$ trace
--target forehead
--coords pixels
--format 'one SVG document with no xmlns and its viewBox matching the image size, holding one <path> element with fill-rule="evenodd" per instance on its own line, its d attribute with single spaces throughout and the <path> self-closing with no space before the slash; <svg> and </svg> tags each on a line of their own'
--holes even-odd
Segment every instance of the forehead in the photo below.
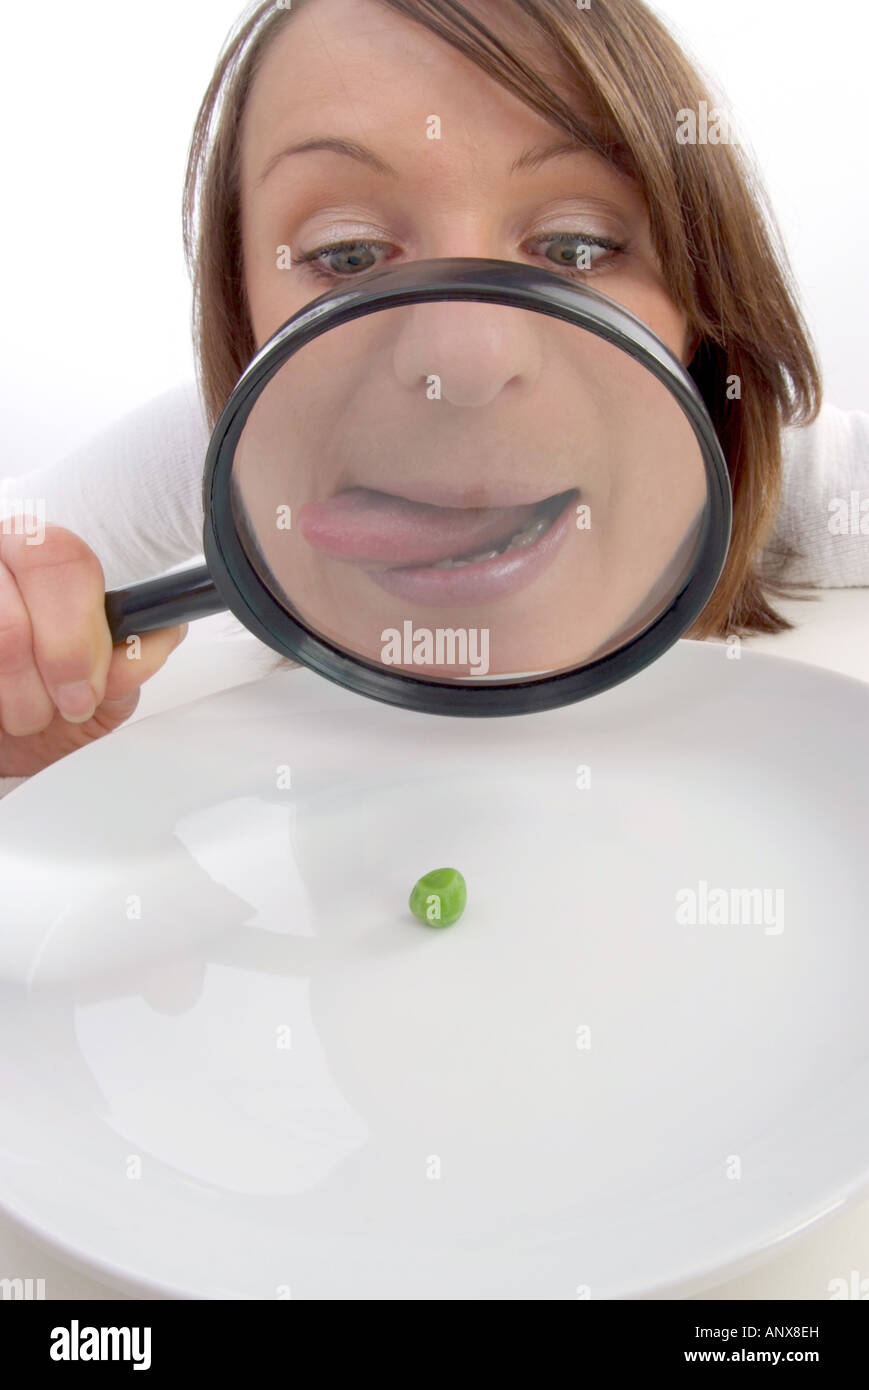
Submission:
<svg viewBox="0 0 869 1390">
<path fill-rule="evenodd" d="M 264 160 L 286 140 L 317 130 L 364 140 L 399 143 L 405 133 L 409 148 L 418 146 L 418 132 L 432 114 L 453 121 L 466 146 L 479 148 L 483 143 L 507 147 L 529 136 L 552 136 L 553 126 L 445 40 L 376 0 L 307 0 L 269 47 L 251 90 L 242 126 L 242 171 L 244 183 L 257 175 Z M 510 16 L 509 28 L 491 3 L 478 3 L 474 9 L 511 43 L 514 39 L 524 58 L 568 100 L 578 115 L 590 114 L 554 53 L 518 13 Z"/>
</svg>

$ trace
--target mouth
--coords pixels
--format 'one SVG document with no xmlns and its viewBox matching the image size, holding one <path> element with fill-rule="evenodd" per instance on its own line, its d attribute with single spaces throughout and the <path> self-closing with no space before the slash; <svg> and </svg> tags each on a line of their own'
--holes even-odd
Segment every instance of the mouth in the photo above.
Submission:
<svg viewBox="0 0 869 1390">
<path fill-rule="evenodd" d="M 509 506 L 465 507 L 440 506 L 366 488 L 351 488 L 324 502 L 306 505 L 299 513 L 298 525 L 303 538 L 316 549 L 355 566 L 390 594 L 432 605 L 480 602 L 505 597 L 526 586 L 545 566 L 570 528 L 573 506 L 580 493 L 574 488 L 538 500 Z"/>
<path fill-rule="evenodd" d="M 550 527 L 577 490 L 572 489 L 540 499 L 506 505 L 490 499 L 488 506 L 447 506 L 363 487 L 351 487 L 324 501 L 307 504 L 298 512 L 298 526 L 304 540 L 314 548 L 330 556 L 375 570 L 412 567 L 463 566 L 493 558 L 511 549 L 522 549 L 533 543 Z"/>
</svg>

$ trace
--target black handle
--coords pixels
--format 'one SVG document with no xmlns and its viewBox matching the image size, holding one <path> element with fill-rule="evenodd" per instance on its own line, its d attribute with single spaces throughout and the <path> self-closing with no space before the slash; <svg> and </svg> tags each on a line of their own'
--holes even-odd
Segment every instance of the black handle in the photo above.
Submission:
<svg viewBox="0 0 869 1390">
<path fill-rule="evenodd" d="M 171 627 L 226 610 L 227 606 L 214 584 L 207 567 L 203 565 L 106 593 L 105 609 L 114 645 L 118 645 L 128 637 Z"/>
</svg>

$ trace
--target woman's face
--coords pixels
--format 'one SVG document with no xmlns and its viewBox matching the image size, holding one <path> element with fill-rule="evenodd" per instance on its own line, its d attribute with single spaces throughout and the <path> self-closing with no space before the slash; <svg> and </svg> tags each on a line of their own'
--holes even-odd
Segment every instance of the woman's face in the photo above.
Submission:
<svg viewBox="0 0 869 1390">
<path fill-rule="evenodd" d="M 488 674 L 564 669 L 606 650 L 615 635 L 646 625 L 648 595 L 683 567 L 705 499 L 705 476 L 690 431 L 665 389 L 622 353 L 569 324 L 499 305 L 442 302 L 377 313 L 326 334 L 288 362 L 254 408 L 235 472 L 270 569 L 304 618 L 332 640 L 374 660 L 383 659 L 383 631 L 466 623 L 493 638 Z M 537 266 L 601 291 L 637 315 L 687 364 L 691 349 L 685 316 L 671 300 L 651 239 L 646 203 L 631 180 L 589 150 L 566 147 L 566 136 L 436 36 L 374 0 L 315 0 L 298 11 L 270 48 L 250 94 L 242 131 L 242 233 L 247 296 L 257 347 L 309 301 L 372 270 L 435 257 L 493 258 Z M 552 60 L 526 32 L 518 41 L 559 86 Z M 292 531 L 275 531 L 275 507 L 291 506 Z M 542 527 L 542 536 L 492 557 L 497 548 Z M 435 662 L 419 675 L 470 675 Z M 492 558 L 452 567 L 473 553 Z M 573 270 L 578 251 L 588 269 Z"/>
</svg>

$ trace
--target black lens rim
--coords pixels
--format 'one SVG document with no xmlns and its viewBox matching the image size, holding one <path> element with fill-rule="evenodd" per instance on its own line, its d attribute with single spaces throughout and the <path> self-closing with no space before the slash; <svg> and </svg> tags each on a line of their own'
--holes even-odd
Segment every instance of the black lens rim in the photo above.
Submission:
<svg viewBox="0 0 869 1390">
<path fill-rule="evenodd" d="M 368 275 L 361 284 L 342 285 L 315 300 L 282 326 L 246 368 L 215 426 L 207 453 L 203 480 L 204 550 L 209 572 L 228 609 L 266 645 L 344 688 L 387 704 L 426 713 L 471 717 L 510 716 L 557 708 L 598 694 L 639 673 L 675 644 L 699 617 L 717 586 L 727 557 L 732 529 L 732 496 L 726 463 L 711 418 L 692 378 L 665 344 L 637 316 L 599 292 L 540 268 L 493 260 L 459 258 L 411 262 Z M 335 647 L 285 612 L 249 560 L 237 528 L 230 488 L 235 450 L 248 417 L 263 389 L 288 359 L 326 331 L 375 311 L 418 303 L 446 300 L 492 303 L 541 313 L 582 327 L 623 350 L 647 368 L 673 395 L 695 431 L 707 476 L 709 504 L 694 570 L 673 602 L 647 629 L 613 652 L 582 668 L 522 681 L 448 685 L 378 667 Z"/>
</svg>

